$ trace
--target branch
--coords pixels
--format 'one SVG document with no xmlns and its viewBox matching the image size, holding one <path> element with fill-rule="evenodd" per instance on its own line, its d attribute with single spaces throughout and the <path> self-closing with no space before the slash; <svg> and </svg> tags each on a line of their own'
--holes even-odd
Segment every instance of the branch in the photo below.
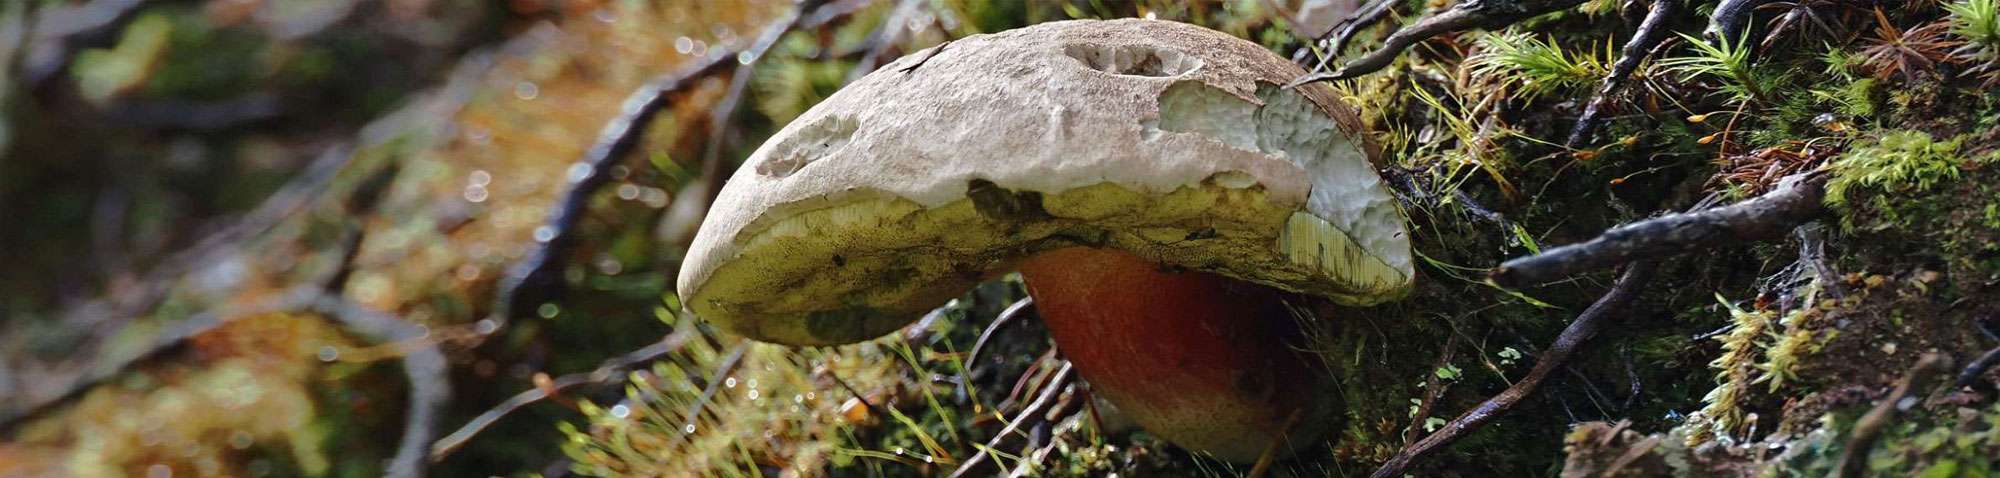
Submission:
<svg viewBox="0 0 2000 478">
<path fill-rule="evenodd" d="M 1877 439 L 1907 406 L 1902 403 L 1914 393 L 1928 388 L 1932 378 L 1950 367 L 1951 359 L 1941 353 L 1931 352 L 1922 356 L 1897 384 L 1891 393 L 1878 402 L 1870 411 L 1857 421 L 1840 460 L 1840 468 L 1831 476 L 1838 477 L 1853 477 L 1864 476 L 1868 454 Z"/>
<path fill-rule="evenodd" d="M 1954 383 L 1955 387 L 1963 388 L 1973 386 L 1982 375 L 2000 362 L 2000 346 L 1996 346 L 1984 353 L 1964 368 L 1957 377 Z M 1994 340 L 2000 340 L 2000 334 L 1996 334 L 1993 329 L 1986 326 L 1984 322 L 1978 322 L 1974 324 L 1984 336 Z"/>
<path fill-rule="evenodd" d="M 333 295 L 322 295 L 313 301 L 313 309 L 339 322 L 349 329 L 380 343 L 410 343 L 415 347 L 403 355 L 401 361 L 409 388 L 404 431 L 384 475 L 390 477 L 418 478 L 425 475 L 425 448 L 435 434 L 437 419 L 450 398 L 448 362 L 437 345 L 426 338 L 429 333 L 426 329 L 403 321 L 398 318 Z"/>
<path fill-rule="evenodd" d="M 1652 261 L 1632 263 L 1608 292 L 1579 315 L 1557 338 L 1554 343 L 1524 378 L 1500 393 L 1454 419 L 1436 432 L 1404 448 L 1370 475 L 1375 478 L 1399 477 L 1413 464 L 1462 437 L 1481 428 L 1487 423 L 1510 410 L 1531 393 L 1555 370 L 1559 368 L 1601 328 L 1607 319 L 1614 317 L 1636 297 L 1638 289 L 1652 277 L 1657 264 Z"/>
<path fill-rule="evenodd" d="M 1736 43 L 1747 37 L 1743 34 L 1753 9 L 1770 0 L 1721 0 L 1710 14 L 1709 22 L 1703 33 L 1704 37 L 1712 42 L 1725 42 Z"/>
<path fill-rule="evenodd" d="M 1345 64 L 1334 72 L 1313 74 L 1296 80 L 1285 86 L 1290 88 L 1314 82 L 1353 78 L 1380 70 L 1394 61 L 1403 51 L 1416 44 L 1442 34 L 1476 28 L 1494 28 L 1543 14 L 1565 9 L 1581 4 L 1585 0 L 1466 0 L 1441 13 L 1431 16 L 1398 30 L 1385 39 L 1383 46 Z"/>
<path fill-rule="evenodd" d="M 647 124 L 670 105 L 670 95 L 694 84 L 697 80 L 740 64 L 737 74 L 747 76 L 751 67 L 786 33 L 794 29 L 813 27 L 842 17 L 860 7 L 847 2 L 833 7 L 833 11 L 821 12 L 827 0 L 799 0 L 796 8 L 783 18 L 768 25 L 754 41 L 736 48 L 714 52 L 692 64 L 652 80 L 627 97 L 618 115 L 609 121 L 601 131 L 597 140 L 576 163 L 582 166 L 572 178 L 572 184 L 543 227 L 538 229 L 540 244 L 531 251 L 523 262 L 510 271 L 502 286 L 496 309 L 507 319 L 529 316 L 541 304 L 560 298 L 564 290 L 562 268 L 578 243 L 577 227 L 587 212 L 589 200 L 609 183 L 608 170 L 640 144 Z M 704 164 L 704 174 L 721 168 Z M 740 58 L 746 58 L 750 61 L 742 64 Z"/>
<path fill-rule="evenodd" d="M 897 44 L 908 30 L 909 18 L 925 3 L 920 0 L 900 0 L 886 18 L 868 38 L 860 50 L 864 52 L 862 56 L 846 75 L 843 83 L 851 83 L 866 75 L 881 65 L 883 57 L 889 49 Z"/>
<path fill-rule="evenodd" d="M 1623 88 L 1631 75 L 1652 50 L 1667 38 L 1668 29 L 1665 25 L 1677 12 L 1682 0 L 1653 0 L 1648 13 L 1634 32 L 1634 36 L 1622 47 L 1620 57 L 1615 61 L 1607 75 L 1602 79 L 1600 87 L 1576 122 L 1565 143 L 1566 147 L 1575 148 L 1587 140 L 1604 108 L 1608 105 L 1614 93 Z"/>
<path fill-rule="evenodd" d="M 554 379 L 549 386 L 532 388 L 516 395 L 477 416 L 455 431 L 430 445 L 428 459 L 434 463 L 442 461 L 495 423 L 518 410 L 556 397 L 581 387 L 623 382 L 629 372 L 659 360 L 678 350 L 696 335 L 696 328 L 691 326 L 679 329 L 655 343 L 608 360 L 591 372 L 571 374 Z"/>
<path fill-rule="evenodd" d="M 1016 432 L 1021 425 L 1038 416 L 1037 412 L 1063 389 L 1072 370 L 1072 364 L 1065 360 L 1035 400 L 1024 408 L 984 446 L 984 450 L 974 454 L 949 476 L 955 478 L 965 476 L 997 449 L 1003 439 Z"/>
<path fill-rule="evenodd" d="M 1516 287 L 1553 281 L 1579 272 L 1603 269 L 1641 259 L 1656 259 L 1715 247 L 1780 237 L 1796 226 L 1816 218 L 1823 210 L 1822 203 L 1824 175 L 1803 173 L 1783 179 L 1776 189 L 1761 196 L 1727 206 L 1694 212 L 1674 214 L 1615 227 L 1587 242 L 1549 249 L 1535 255 L 1506 261 L 1491 272 L 1490 279 L 1503 287 Z"/>
<path fill-rule="evenodd" d="M 1327 58 L 1323 60 L 1314 68 L 1314 72 L 1324 70 L 1327 60 L 1340 53 L 1359 31 L 1379 23 L 1392 13 L 1397 0 L 1374 0 L 1338 23 L 1334 29 L 1329 32 L 1331 39 L 1326 50 Z"/>
<path fill-rule="evenodd" d="M 241 318 L 291 311 L 309 310 L 339 323 L 346 329 L 380 343 L 409 343 L 415 346 L 402 357 L 402 364 L 410 386 L 406 428 L 385 475 L 400 477 L 423 477 L 423 447 L 433 433 L 435 420 L 449 397 L 446 359 L 436 345 L 425 341 L 426 331 L 392 316 L 328 293 L 321 284 L 297 287 L 271 300 L 232 310 L 203 312 L 175 323 L 141 353 L 93 371 L 74 382 L 61 395 L 28 405 L 22 412 L 0 418 L 0 434 L 11 433 L 14 427 L 48 412 L 102 383 L 179 347 L 192 338 L 212 332 Z"/>
</svg>

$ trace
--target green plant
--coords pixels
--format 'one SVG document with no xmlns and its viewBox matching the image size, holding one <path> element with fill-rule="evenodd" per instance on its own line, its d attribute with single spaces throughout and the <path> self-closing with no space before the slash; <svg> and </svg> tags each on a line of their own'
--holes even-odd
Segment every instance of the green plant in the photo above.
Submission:
<svg viewBox="0 0 2000 478">
<path fill-rule="evenodd" d="M 1961 0 L 1944 6 L 1950 17 L 1950 32 L 1967 40 L 1964 48 L 1983 50 L 1989 55 L 2000 49 L 2000 0 Z"/>
<path fill-rule="evenodd" d="M 1944 180 L 1955 179 L 1960 175 L 1958 151 L 1961 141 L 1958 137 L 1948 141 L 1936 141 L 1928 133 L 1903 130 L 1884 133 L 1877 139 L 1858 144 L 1830 166 L 1834 174 L 1826 186 L 1826 200 L 1829 205 L 1842 206 L 1847 204 L 1851 192 L 1858 188 L 1920 192 L 1929 189 Z"/>
<path fill-rule="evenodd" d="M 1685 82 L 1710 75 L 1724 81 L 1720 89 L 1738 101 L 1749 100 L 1766 104 L 1771 104 L 1766 85 L 1778 79 L 1773 75 L 1755 70 L 1750 59 L 1751 48 L 1748 44 L 1747 38 L 1734 41 L 1724 39 L 1712 42 L 1683 34 L 1680 35 L 1693 47 L 1695 55 L 1661 60 L 1660 65 L 1669 71 L 1680 74 Z"/>
<path fill-rule="evenodd" d="M 1754 379 L 1753 374 L 1757 369 L 1756 356 L 1762 345 L 1759 340 L 1765 338 L 1776 317 L 1774 312 L 1766 310 L 1745 310 L 1717 294 L 1717 299 L 1730 315 L 1730 332 L 1714 338 L 1722 343 L 1723 354 L 1711 362 L 1710 367 L 1716 370 L 1717 385 L 1701 399 L 1706 405 L 1699 413 L 1708 420 L 1708 427 L 1696 430 L 1689 435 L 1690 443 L 1709 440 L 1717 436 L 1732 436 L 1745 425 L 1746 412 L 1743 407 Z"/>
<path fill-rule="evenodd" d="M 1943 61 L 1947 55 L 1947 49 L 1954 43 L 1942 37 L 1950 24 L 1934 23 L 1907 29 L 1898 28 L 1890 23 L 1885 13 L 1878 9 L 1874 12 L 1877 23 L 1874 38 L 1868 40 L 1869 44 L 1861 50 L 1862 66 L 1880 79 L 1887 79 L 1893 75 L 1901 75 L 1907 80 L 1915 79 L 1918 75 L 1933 70 L 1938 62 Z"/>
<path fill-rule="evenodd" d="M 1973 65 L 1964 73 L 1982 78 L 1986 87 L 2000 85 L 2000 0 L 1963 0 L 1945 5 L 1949 18 L 1951 33 L 1965 40 L 1951 54 L 1960 60 Z"/>
<path fill-rule="evenodd" d="M 1523 96 L 1529 99 L 1548 93 L 1578 90 L 1594 85 L 1607 71 L 1608 49 L 1603 56 L 1591 53 L 1570 53 L 1555 44 L 1554 39 L 1539 39 L 1528 33 L 1516 32 L 1505 32 L 1483 36 L 1479 40 L 1480 52 L 1467 60 L 1477 75 L 1499 78 L 1501 85 L 1518 87 Z"/>
</svg>

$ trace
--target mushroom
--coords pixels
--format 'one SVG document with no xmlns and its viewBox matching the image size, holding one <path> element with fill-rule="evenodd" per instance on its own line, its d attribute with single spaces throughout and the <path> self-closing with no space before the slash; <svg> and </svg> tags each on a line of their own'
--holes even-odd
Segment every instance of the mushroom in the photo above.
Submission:
<svg viewBox="0 0 2000 478">
<path fill-rule="evenodd" d="M 1375 148 L 1355 135 L 1355 115 L 1325 86 L 1279 87 L 1304 71 L 1255 44 L 1204 28 L 1164 20 L 1061 21 L 961 39 L 901 58 L 830 96 L 775 134 L 730 178 L 695 237 L 681 270 L 677 291 L 693 314 L 755 340 L 797 345 L 837 345 L 869 339 L 895 330 L 980 282 L 1018 269 L 1061 351 L 1098 394 L 1147 430 L 1177 445 L 1233 461 L 1253 461 L 1268 449 L 1288 451 L 1312 442 L 1335 410 L 1327 378 L 1300 348 L 1298 324 L 1284 299 L 1312 295 L 1350 306 L 1372 305 L 1402 296 L 1414 277 L 1402 215 L 1369 162 Z"/>
</svg>

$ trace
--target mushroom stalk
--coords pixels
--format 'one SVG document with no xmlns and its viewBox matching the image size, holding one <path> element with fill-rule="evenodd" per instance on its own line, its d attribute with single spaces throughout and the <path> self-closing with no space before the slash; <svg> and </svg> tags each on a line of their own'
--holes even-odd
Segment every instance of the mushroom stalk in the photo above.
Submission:
<svg viewBox="0 0 2000 478">
<path fill-rule="evenodd" d="M 1093 390 L 1152 433 L 1185 448 L 1240 462 L 1254 461 L 1275 442 L 1286 453 L 1315 441 L 1332 406 L 1323 387 L 1327 382 L 1303 349 L 1304 339 L 1279 290 L 1207 273 L 1174 270 L 1119 249 L 1072 247 L 1042 252 L 1025 260 L 1018 268 L 1055 343 Z M 1287 428 L 1287 419 L 1297 413 L 1298 423 Z"/>
</svg>

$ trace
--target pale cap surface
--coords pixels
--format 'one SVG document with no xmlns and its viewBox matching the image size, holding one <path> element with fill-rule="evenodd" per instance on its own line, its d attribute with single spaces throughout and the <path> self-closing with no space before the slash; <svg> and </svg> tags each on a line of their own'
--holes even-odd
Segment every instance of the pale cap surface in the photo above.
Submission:
<svg viewBox="0 0 2000 478">
<path fill-rule="evenodd" d="M 692 243 L 677 284 L 684 303 L 702 318 L 757 340 L 806 345 L 849 343 L 885 334 L 1038 250 L 1082 244 L 1123 248 L 1162 263 L 1208 271 L 1361 306 L 1391 299 L 1406 292 L 1413 275 L 1403 217 L 1368 159 L 1368 144 L 1355 138 L 1353 113 L 1323 84 L 1288 91 L 1278 87 L 1304 72 L 1256 44 L 1204 28 L 1169 21 L 1131 20 L 1056 22 L 958 40 L 903 57 L 835 93 L 783 128 L 749 157 L 720 194 Z"/>
</svg>

